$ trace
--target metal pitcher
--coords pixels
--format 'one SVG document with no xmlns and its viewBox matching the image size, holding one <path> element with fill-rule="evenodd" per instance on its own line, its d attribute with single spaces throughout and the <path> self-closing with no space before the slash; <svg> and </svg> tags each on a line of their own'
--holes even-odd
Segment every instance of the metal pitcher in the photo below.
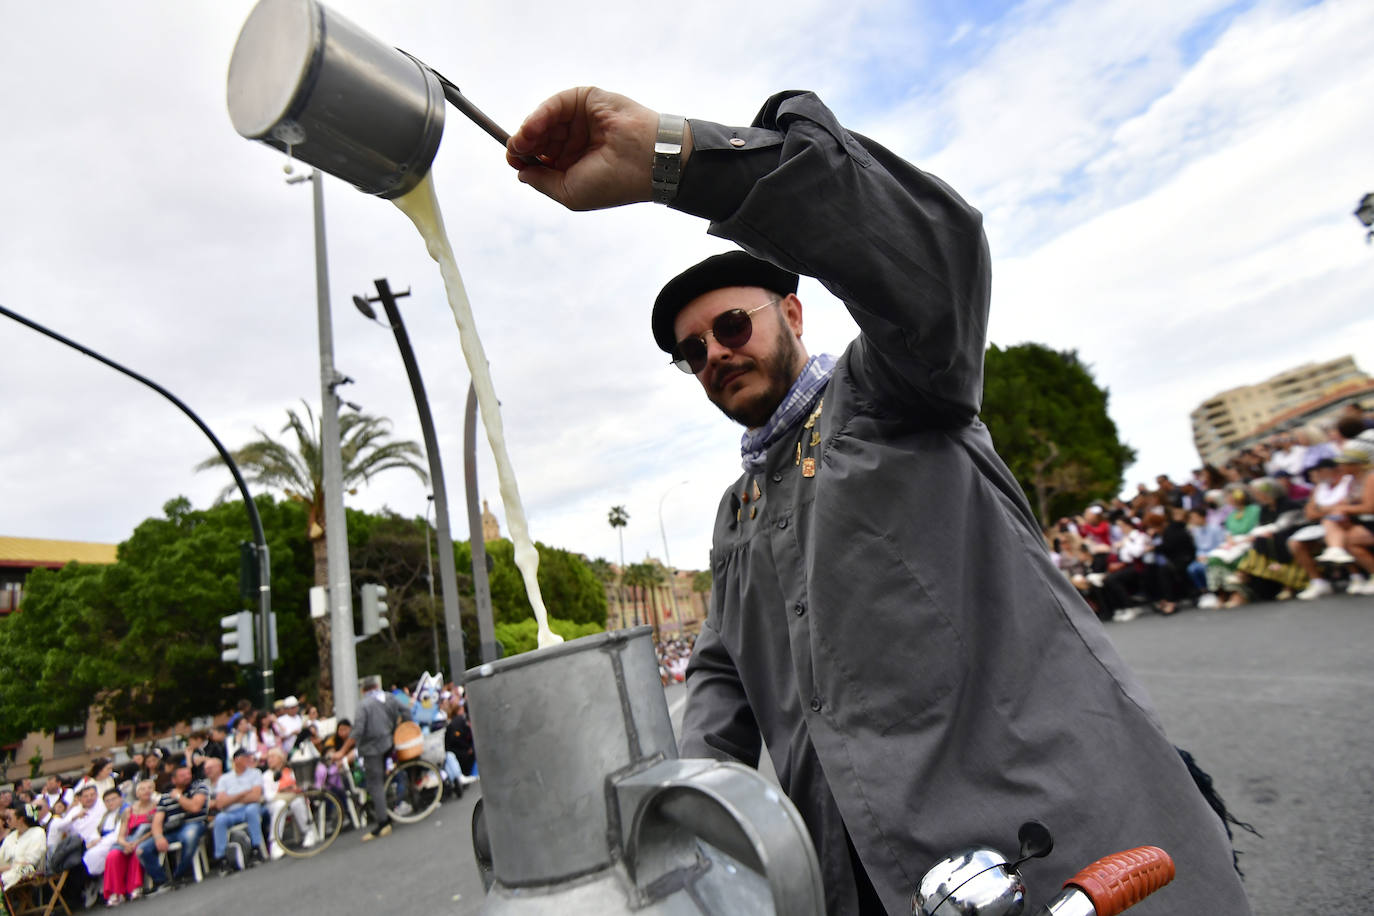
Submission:
<svg viewBox="0 0 1374 916">
<path fill-rule="evenodd" d="M 242 28 L 230 60 L 227 95 L 230 118 L 239 135 L 263 142 L 346 181 L 365 192 L 386 198 L 400 197 L 416 186 L 432 165 L 443 134 L 446 99 L 502 145 L 510 136 L 464 96 L 457 86 L 417 58 L 380 41 L 316 0 L 259 0 Z"/>
<path fill-rule="evenodd" d="M 228 106 L 232 124 L 241 136 L 264 142 L 351 183 L 363 191 L 388 198 L 400 196 L 415 186 L 427 171 L 437 151 L 444 126 L 445 98 L 438 76 L 414 58 L 375 39 L 342 16 L 312 0 L 260 0 L 244 23 L 231 58 L 228 79 Z"/>
<path fill-rule="evenodd" d="M 482 912 L 491 916 L 514 914 L 723 914 L 824 916 L 824 900 L 816 855 L 801 816 L 777 787 L 746 766 L 678 757 L 651 639 L 650 626 L 592 636 L 471 669 L 466 680 L 472 726 L 481 743 L 483 801 L 474 818 L 474 847 L 488 892 Z"/>
</svg>

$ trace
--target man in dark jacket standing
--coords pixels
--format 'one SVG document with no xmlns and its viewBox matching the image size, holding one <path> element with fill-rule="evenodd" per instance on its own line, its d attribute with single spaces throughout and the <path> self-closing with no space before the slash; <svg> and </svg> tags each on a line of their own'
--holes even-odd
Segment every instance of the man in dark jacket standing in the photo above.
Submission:
<svg viewBox="0 0 1374 916">
<path fill-rule="evenodd" d="M 363 762 L 367 790 L 373 803 L 375 826 L 362 837 L 364 842 L 389 835 L 392 829 L 385 798 L 385 758 L 392 748 L 395 729 L 400 722 L 412 720 L 408 707 L 394 696 L 382 690 L 381 678 L 371 674 L 360 681 L 361 698 L 350 735 L 339 750 L 332 752 L 333 760 L 344 760 L 349 752 L 356 746 Z"/>
<path fill-rule="evenodd" d="M 937 858 L 974 844 L 1013 849 L 1020 823 L 1037 818 L 1054 831 L 1054 855 L 1025 864 L 1028 912 L 1044 904 L 1075 871 L 1100 856 L 1146 843 L 1165 847 L 1179 863 L 1177 880 L 1131 913 L 1248 915 L 1225 833 L 1166 737 L 1141 686 L 1115 652 L 1096 618 L 1050 559 L 1030 508 L 979 419 L 991 271 L 980 215 L 946 186 L 872 141 L 851 133 L 809 92 L 773 96 L 748 129 L 658 114 L 622 96 L 584 87 L 556 95 L 534 111 L 508 143 L 508 160 L 524 182 L 576 211 L 653 200 L 710 220 L 710 231 L 746 249 L 709 258 L 670 281 L 653 304 L 653 339 L 725 414 L 747 428 L 741 445 L 745 472 L 721 498 L 713 536 L 711 608 L 689 667 L 681 753 L 758 763 L 761 734 L 782 785 L 805 819 L 819 853 L 830 914 L 908 914 L 915 885 Z M 806 354 L 797 274 L 813 276 L 844 302 L 862 331 L 838 359 Z"/>
</svg>

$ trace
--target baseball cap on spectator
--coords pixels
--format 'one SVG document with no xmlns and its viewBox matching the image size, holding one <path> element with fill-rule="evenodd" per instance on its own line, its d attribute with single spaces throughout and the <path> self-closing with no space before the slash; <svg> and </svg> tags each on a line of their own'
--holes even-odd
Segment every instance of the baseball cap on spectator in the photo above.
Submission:
<svg viewBox="0 0 1374 916">
<path fill-rule="evenodd" d="M 285 698 L 283 705 L 286 709 L 297 707 L 299 706 L 299 700 L 293 695 Z"/>
</svg>

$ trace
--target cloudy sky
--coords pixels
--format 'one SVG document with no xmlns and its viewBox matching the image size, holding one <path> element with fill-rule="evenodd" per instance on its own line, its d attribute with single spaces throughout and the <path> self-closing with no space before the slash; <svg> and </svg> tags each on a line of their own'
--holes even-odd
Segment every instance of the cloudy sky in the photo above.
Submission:
<svg viewBox="0 0 1374 916">
<path fill-rule="evenodd" d="M 992 342 L 1075 348 L 1111 392 L 1111 414 L 1140 457 L 1126 484 L 1195 467 L 1187 412 L 1206 396 L 1301 363 L 1349 354 L 1374 370 L 1374 254 L 1350 212 L 1374 182 L 1374 5 L 1364 0 L 1229 2 L 1222 0 L 1031 0 L 1017 4 L 944 0 L 702 0 L 672 17 L 633 3 L 419 3 L 337 0 L 331 8 L 437 68 L 508 130 L 543 98 L 567 86 L 596 83 L 656 108 L 727 123 L 746 124 L 773 90 L 813 88 L 845 122 L 943 177 L 984 213 L 994 261 Z M 0 238 L 0 303 L 151 377 L 187 402 L 231 448 L 283 425 L 286 407 L 320 400 L 310 185 L 286 185 L 281 153 L 236 136 L 225 108 L 229 54 L 252 1 L 95 0 L 57 5 L 5 0 L 0 44 L 3 198 Z M 433 176 L 495 378 L 533 536 L 547 543 L 615 560 L 619 549 L 607 510 L 626 506 L 625 560 L 664 555 L 660 519 L 675 566 L 703 567 L 718 493 L 738 474 L 738 433 L 650 343 L 647 306 L 668 276 L 725 246 L 693 218 L 651 205 L 571 215 L 516 182 L 496 143 L 451 110 Z M 206 506 L 230 478 L 192 469 L 213 450 L 199 431 L 157 393 L 0 316 L 0 534 L 116 543 L 178 493 Z M 324 185 L 337 366 L 357 381 L 343 395 L 393 422 L 396 436 L 421 440 L 412 398 L 390 333 L 356 314 L 349 300 L 385 276 L 398 291 L 432 404 L 452 499 L 462 499 L 462 414 L 469 379 L 437 271 L 408 221 L 390 204 L 329 178 Z M 838 353 L 855 331 L 842 306 L 804 280 L 808 348 Z M 428 490 L 415 478 L 394 472 L 361 489 L 349 505 L 422 515 Z M 483 442 L 479 476 L 504 528 L 493 463 Z"/>
</svg>

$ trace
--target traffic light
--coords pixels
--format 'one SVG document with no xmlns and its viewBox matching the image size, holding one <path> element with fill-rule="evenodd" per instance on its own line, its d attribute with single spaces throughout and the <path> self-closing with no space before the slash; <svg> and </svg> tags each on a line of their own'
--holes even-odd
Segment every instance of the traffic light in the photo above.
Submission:
<svg viewBox="0 0 1374 916">
<path fill-rule="evenodd" d="M 362 610 L 362 636 L 370 636 L 376 634 L 382 629 L 389 626 L 388 607 L 385 600 L 387 588 L 376 584 L 364 584 L 361 588 Z"/>
<path fill-rule="evenodd" d="M 223 661 L 245 665 L 255 664 L 254 645 L 254 613 L 247 611 L 242 611 L 221 618 L 222 635 L 221 643 L 224 648 L 220 656 Z"/>
<path fill-rule="evenodd" d="M 240 573 L 239 577 L 240 591 L 240 596 L 243 600 L 252 601 L 258 598 L 260 575 L 256 545 L 251 542 L 240 542 Z"/>
</svg>

